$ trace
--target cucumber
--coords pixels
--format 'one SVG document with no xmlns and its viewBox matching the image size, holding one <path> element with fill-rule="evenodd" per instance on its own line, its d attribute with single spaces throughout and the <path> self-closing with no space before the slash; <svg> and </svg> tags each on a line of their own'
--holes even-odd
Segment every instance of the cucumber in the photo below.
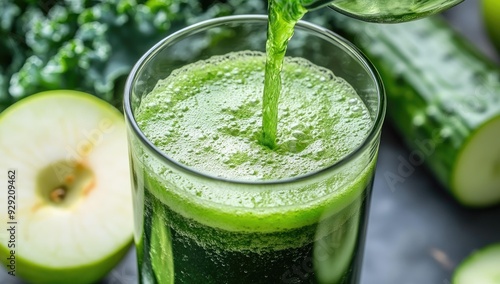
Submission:
<svg viewBox="0 0 500 284">
<path fill-rule="evenodd" d="M 419 165 L 425 163 L 434 175 L 453 195 L 462 204 L 473 207 L 484 207 L 498 203 L 500 199 L 500 69 L 479 52 L 474 46 L 457 33 L 445 22 L 439 18 L 431 18 L 395 25 L 366 23 L 340 15 L 332 15 L 331 23 L 337 32 L 353 42 L 367 55 L 379 72 L 385 85 L 388 101 L 388 118 L 392 123 L 413 151 L 408 157 L 399 157 L 401 163 L 397 173 L 384 173 L 388 185 L 394 189 L 399 183 L 403 183 Z"/>
<path fill-rule="evenodd" d="M 500 244 L 494 244 L 477 251 L 464 260 L 454 272 L 453 280 L 453 284 L 500 284 Z"/>
</svg>

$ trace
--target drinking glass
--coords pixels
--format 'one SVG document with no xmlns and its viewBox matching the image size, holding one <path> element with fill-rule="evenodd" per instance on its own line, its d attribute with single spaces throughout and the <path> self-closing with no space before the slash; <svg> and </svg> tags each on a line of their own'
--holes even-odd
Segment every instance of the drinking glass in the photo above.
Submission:
<svg viewBox="0 0 500 284">
<path fill-rule="evenodd" d="M 135 115 L 144 98 L 151 92 L 159 80 L 167 77 L 175 70 L 195 62 L 231 52 L 251 50 L 265 52 L 267 17 L 258 15 L 244 15 L 216 18 L 190 26 L 167 37 L 150 49 L 136 64 L 127 81 L 124 106 L 128 131 L 132 178 L 135 219 L 135 240 L 140 283 L 358 283 L 366 228 L 367 215 L 379 145 L 380 134 L 385 112 L 385 96 L 379 76 L 371 64 L 353 45 L 327 29 L 302 21 L 297 24 L 295 34 L 288 47 L 287 56 L 302 57 L 321 67 L 328 68 L 351 85 L 365 104 L 371 119 L 370 129 L 360 145 L 332 165 L 316 169 L 306 174 L 275 180 L 242 180 L 219 177 L 199 171 L 181 163 L 160 150 L 157 145 L 148 139 L 136 120 Z"/>
</svg>

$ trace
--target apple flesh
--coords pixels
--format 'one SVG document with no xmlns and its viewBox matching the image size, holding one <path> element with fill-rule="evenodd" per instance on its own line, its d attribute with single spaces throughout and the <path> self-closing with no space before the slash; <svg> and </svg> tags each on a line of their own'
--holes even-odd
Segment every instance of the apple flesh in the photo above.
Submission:
<svg viewBox="0 0 500 284">
<path fill-rule="evenodd" d="M 0 244 L 0 256 L 6 268 L 11 263 L 8 259 L 15 252 L 15 275 L 32 283 L 66 283 L 79 284 L 92 283 L 100 279 L 116 265 L 127 252 L 132 242 L 133 230 L 133 214 L 125 122 L 120 112 L 104 101 L 85 93 L 61 90 L 40 93 L 22 100 L 0 114 L 0 186 L 7 187 L 7 172 L 15 169 L 15 209 L 14 220 L 10 220 L 6 210 L 0 213 L 0 226 L 7 226 L 9 221 L 15 221 L 15 242 L 8 243 L 5 237 Z M 6 189 L 0 196 L 0 208 L 5 208 L 8 202 Z"/>
</svg>

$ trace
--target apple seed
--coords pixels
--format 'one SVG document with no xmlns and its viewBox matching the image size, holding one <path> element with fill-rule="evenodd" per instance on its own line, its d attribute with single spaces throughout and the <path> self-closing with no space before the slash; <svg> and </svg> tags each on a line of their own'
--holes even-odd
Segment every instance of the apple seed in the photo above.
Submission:
<svg viewBox="0 0 500 284">
<path fill-rule="evenodd" d="M 63 201 L 66 196 L 67 192 L 67 188 L 64 185 L 54 188 L 50 194 L 50 200 L 56 203 L 59 203 Z"/>
</svg>

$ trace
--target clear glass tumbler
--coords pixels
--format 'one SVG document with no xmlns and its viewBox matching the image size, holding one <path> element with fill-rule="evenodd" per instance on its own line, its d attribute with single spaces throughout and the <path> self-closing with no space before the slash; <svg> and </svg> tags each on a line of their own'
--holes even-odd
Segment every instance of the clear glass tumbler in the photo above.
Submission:
<svg viewBox="0 0 500 284">
<path fill-rule="evenodd" d="M 267 16 L 252 15 L 216 18 L 188 27 L 169 36 L 150 49 L 135 66 L 127 81 L 124 104 L 128 129 L 135 216 L 135 233 L 140 283 L 358 283 L 366 226 L 367 214 L 385 109 L 385 97 L 381 81 L 373 67 L 357 48 L 329 30 L 304 22 L 297 23 L 295 34 L 288 47 L 287 56 L 303 57 L 315 64 L 329 69 L 352 85 L 366 106 L 372 123 L 361 144 L 334 164 L 316 169 L 306 174 L 277 180 L 241 180 L 219 177 L 193 169 L 172 158 L 149 139 L 137 121 L 135 115 L 143 100 L 161 79 L 168 77 L 174 70 L 200 60 L 237 51 L 265 51 Z"/>
</svg>

